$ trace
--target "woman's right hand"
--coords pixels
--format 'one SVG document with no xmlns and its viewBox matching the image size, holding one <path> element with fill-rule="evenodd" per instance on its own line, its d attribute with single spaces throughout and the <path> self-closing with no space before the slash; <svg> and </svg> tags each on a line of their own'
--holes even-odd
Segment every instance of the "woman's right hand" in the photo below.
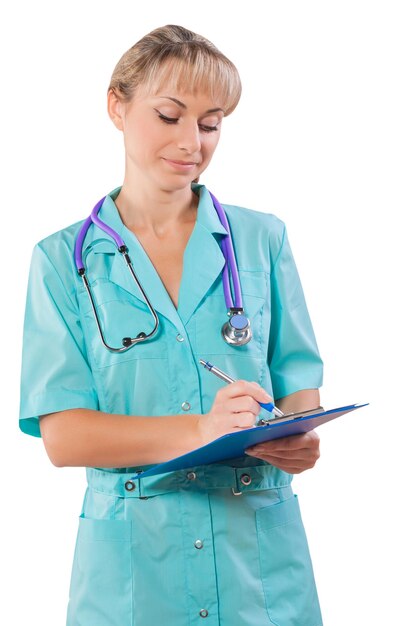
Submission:
<svg viewBox="0 0 417 626">
<path fill-rule="evenodd" d="M 198 427 L 202 442 L 202 446 L 226 434 L 235 432 L 238 430 L 249 428 L 255 425 L 257 416 L 261 409 L 259 402 L 274 402 L 270 395 L 256 382 L 250 382 L 243 380 L 238 380 L 221 388 L 216 395 L 211 409 L 208 414 L 199 415 Z"/>
</svg>

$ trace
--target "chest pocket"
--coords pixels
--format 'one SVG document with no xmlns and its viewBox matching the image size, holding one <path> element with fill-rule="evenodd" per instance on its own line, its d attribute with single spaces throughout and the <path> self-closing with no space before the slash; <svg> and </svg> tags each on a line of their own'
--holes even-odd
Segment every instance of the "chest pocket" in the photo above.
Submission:
<svg viewBox="0 0 417 626">
<path fill-rule="evenodd" d="M 217 281 L 214 289 L 204 300 L 196 314 L 196 346 L 199 354 L 207 355 L 233 355 L 254 358 L 265 358 L 267 342 L 267 321 L 265 317 L 266 309 L 270 310 L 266 305 L 268 275 L 262 271 L 248 271 L 240 270 L 239 273 L 242 291 L 242 297 L 245 314 L 249 319 L 252 332 L 252 340 L 244 346 L 234 346 L 226 343 L 221 332 L 222 326 L 228 319 L 221 277 Z"/>
<path fill-rule="evenodd" d="M 90 284 L 104 338 L 107 344 L 116 348 L 122 347 L 123 337 L 135 337 L 141 332 L 150 333 L 154 327 L 154 320 L 145 302 L 106 277 L 115 253 L 106 254 L 95 254 L 97 266 L 93 273 L 96 277 Z M 102 344 L 92 307 L 85 289 L 81 284 L 79 294 L 79 300 L 82 317 L 82 322 L 90 351 L 97 367 L 101 368 L 131 360 L 154 359 L 162 358 L 166 350 L 166 341 L 164 337 L 164 319 L 159 315 L 160 326 L 154 337 L 121 353 L 113 353 Z"/>
</svg>

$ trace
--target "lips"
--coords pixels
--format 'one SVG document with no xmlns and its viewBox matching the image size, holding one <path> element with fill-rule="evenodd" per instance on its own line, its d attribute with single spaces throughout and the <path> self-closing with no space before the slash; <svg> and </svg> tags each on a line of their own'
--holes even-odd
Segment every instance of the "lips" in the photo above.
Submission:
<svg viewBox="0 0 417 626">
<path fill-rule="evenodd" d="M 180 165 L 194 165 L 197 163 L 193 162 L 189 162 L 177 160 L 169 159 L 164 159 Z"/>
</svg>

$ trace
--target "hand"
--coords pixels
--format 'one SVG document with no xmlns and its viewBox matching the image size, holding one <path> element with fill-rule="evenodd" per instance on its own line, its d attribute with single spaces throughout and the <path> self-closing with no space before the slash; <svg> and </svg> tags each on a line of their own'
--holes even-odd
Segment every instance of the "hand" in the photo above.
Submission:
<svg viewBox="0 0 417 626">
<path fill-rule="evenodd" d="M 266 461 L 284 471 L 293 474 L 297 474 L 313 467 L 320 456 L 319 445 L 320 440 L 315 430 L 299 435 L 295 435 L 258 444 L 247 449 L 246 453 Z"/>
<path fill-rule="evenodd" d="M 257 417 L 261 410 L 259 403 L 273 402 L 273 399 L 267 393 L 258 383 L 238 380 L 220 389 L 216 395 L 211 409 L 208 414 L 199 415 L 198 426 L 202 446 L 210 442 L 217 438 L 229 433 L 236 432 L 237 430 L 249 428 L 255 425 Z"/>
</svg>

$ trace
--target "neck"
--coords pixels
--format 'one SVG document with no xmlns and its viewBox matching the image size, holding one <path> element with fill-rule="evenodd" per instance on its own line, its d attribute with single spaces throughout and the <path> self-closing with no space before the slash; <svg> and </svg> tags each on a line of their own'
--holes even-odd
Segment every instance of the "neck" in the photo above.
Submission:
<svg viewBox="0 0 417 626">
<path fill-rule="evenodd" d="M 143 230 L 162 231 L 181 223 L 195 221 L 199 197 L 192 192 L 191 185 L 180 189 L 165 189 L 146 179 L 132 181 L 126 177 L 115 202 L 122 220 L 127 227 L 132 230 Z"/>
</svg>

